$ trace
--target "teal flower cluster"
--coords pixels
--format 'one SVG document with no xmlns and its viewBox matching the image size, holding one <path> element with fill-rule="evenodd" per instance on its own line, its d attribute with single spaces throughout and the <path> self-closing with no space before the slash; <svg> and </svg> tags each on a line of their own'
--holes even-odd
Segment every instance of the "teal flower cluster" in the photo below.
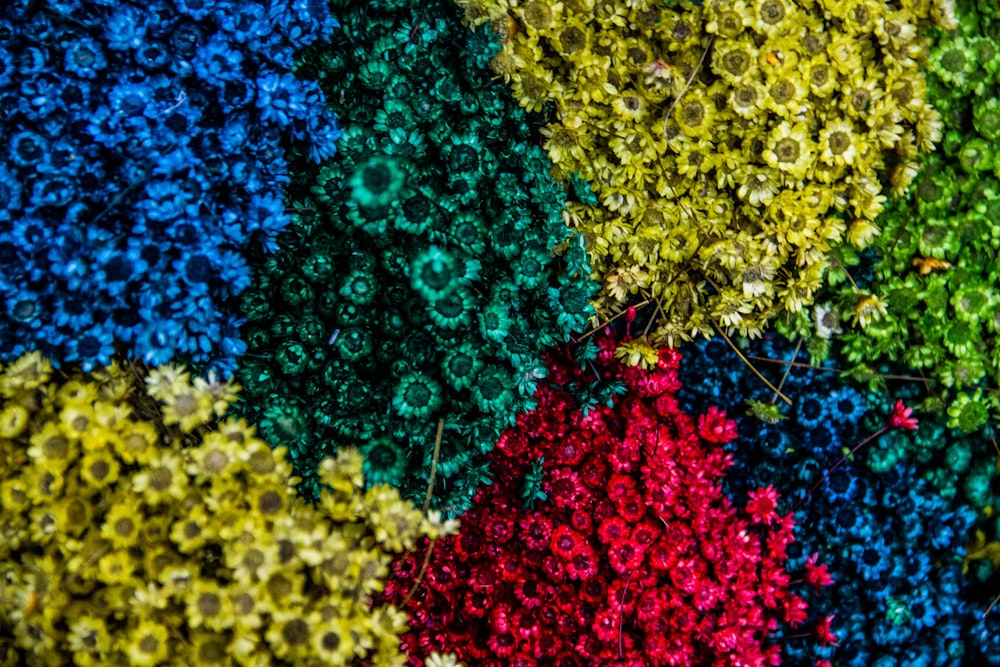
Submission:
<svg viewBox="0 0 1000 667">
<path fill-rule="evenodd" d="M 273 442 L 287 445 L 306 494 L 313 494 L 316 462 L 343 444 L 361 447 L 368 481 L 401 486 L 405 498 L 424 498 L 431 473 L 438 423 L 443 422 L 436 468 L 435 504 L 456 515 L 466 509 L 479 484 L 490 480 L 487 468 L 476 459 L 494 446 L 501 428 L 513 424 L 516 414 L 533 408 L 536 384 L 547 375 L 541 353 L 583 328 L 592 311 L 589 304 L 594 291 L 582 239 L 563 224 L 566 193 L 550 178 L 551 161 L 533 141 L 525 115 L 487 65 L 499 48 L 488 33 L 469 33 L 461 24 L 459 10 L 446 2 L 384 1 L 360 4 L 337 0 L 332 5 L 343 26 L 331 43 L 305 52 L 298 73 L 319 80 L 344 128 L 335 158 L 313 169 L 302 156 L 292 159 L 291 223 L 275 256 L 259 256 L 256 281 L 243 298 L 244 331 L 250 352 L 240 372 L 246 399 L 243 409 Z"/>
<path fill-rule="evenodd" d="M 992 1 L 962 0 L 957 5 L 958 29 L 940 35 L 930 53 L 929 96 L 944 118 L 945 134 L 939 151 L 924 158 L 921 170 L 907 196 L 889 203 L 879 221 L 884 230 L 876 243 L 877 255 L 841 257 L 854 279 L 850 280 L 840 271 L 840 290 L 795 324 L 799 333 L 813 335 L 815 357 L 822 358 L 841 342 L 845 358 L 863 370 L 888 362 L 903 362 L 913 375 L 926 376 L 931 384 L 925 407 L 947 413 L 949 426 L 974 433 L 1000 412 L 1000 257 L 1000 114 L 1000 11 Z M 851 316 L 862 323 L 860 330 L 842 323 Z M 869 278 L 872 296 L 860 297 L 856 283 L 867 291 Z"/>
</svg>

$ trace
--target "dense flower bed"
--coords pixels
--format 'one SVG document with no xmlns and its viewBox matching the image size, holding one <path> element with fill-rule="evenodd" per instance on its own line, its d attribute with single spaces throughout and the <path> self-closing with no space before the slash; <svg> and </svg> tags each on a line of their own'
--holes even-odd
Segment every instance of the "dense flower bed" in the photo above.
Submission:
<svg viewBox="0 0 1000 667">
<path fill-rule="evenodd" d="M 504 433 L 491 459 L 495 483 L 478 493 L 473 508 L 464 516 L 462 534 L 434 543 L 425 579 L 416 584 L 421 559 L 417 553 L 397 562 L 385 595 L 411 613 L 411 631 L 403 640 L 412 657 L 431 649 L 445 649 L 474 665 L 768 665 L 780 659 L 781 646 L 773 641 L 779 627 L 784 627 L 786 645 L 836 644 L 830 617 L 808 620 L 806 600 L 793 590 L 792 576 L 784 567 L 793 537 L 793 515 L 777 513 L 777 494 L 771 485 L 754 490 L 743 508 L 732 505 L 720 486 L 733 457 L 722 448 L 737 437 L 736 424 L 714 407 L 696 419 L 679 409 L 677 401 L 679 353 L 663 350 L 654 371 L 623 367 L 613 360 L 614 338 L 606 336 L 584 358 L 561 356 L 552 361 L 548 383 L 539 389 L 539 406 Z M 619 384 L 623 395 L 611 403 L 580 409 L 579 390 L 596 382 Z M 833 582 L 814 556 L 801 566 L 800 581 L 816 590 Z"/>
<path fill-rule="evenodd" d="M 285 152 L 293 141 L 308 142 L 310 158 L 318 160 L 332 156 L 339 132 L 316 83 L 292 75 L 295 51 L 329 36 L 336 25 L 324 3 L 288 0 L 218 2 L 214 0 L 165 0 L 106 2 L 95 0 L 47 0 L 40 2 L 8 2 L 0 12 L 0 144 L 5 152 L 0 165 L 0 358 L 13 359 L 37 346 L 57 363 L 80 361 L 86 369 L 109 362 L 116 348 L 151 363 L 163 363 L 179 356 L 231 372 L 244 347 L 231 300 L 250 284 L 250 272 L 242 250 L 248 243 L 273 249 L 276 236 L 288 224 L 283 187 L 288 181 Z"/>
<path fill-rule="evenodd" d="M 562 216 L 566 195 L 548 174 L 552 164 L 532 139 L 527 120 L 500 81 L 493 81 L 487 63 L 498 48 L 484 32 L 469 34 L 460 23 L 458 8 L 445 1 L 382 0 L 365 4 L 337 1 L 332 6 L 343 25 L 329 45 L 306 50 L 299 72 L 318 78 L 345 130 L 335 157 L 316 168 L 296 159 L 290 189 L 293 221 L 273 257 L 255 256 L 258 277 L 244 295 L 245 333 L 253 356 L 242 365 L 246 416 L 258 422 L 269 439 L 289 446 L 305 492 L 315 493 L 315 462 L 342 444 L 361 443 L 367 478 L 400 486 L 409 499 L 423 498 L 434 452 L 436 424 L 443 419 L 435 504 L 453 514 L 462 513 L 489 472 L 473 459 L 494 446 L 502 428 L 534 403 L 535 388 L 546 372 L 541 356 L 548 347 L 585 328 L 593 286 L 581 237 L 566 228 Z"/>
</svg>

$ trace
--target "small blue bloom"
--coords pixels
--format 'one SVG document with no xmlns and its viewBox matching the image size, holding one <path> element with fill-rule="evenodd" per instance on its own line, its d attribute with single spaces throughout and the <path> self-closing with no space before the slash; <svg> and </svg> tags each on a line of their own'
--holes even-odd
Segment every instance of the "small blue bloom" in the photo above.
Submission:
<svg viewBox="0 0 1000 667">
<path fill-rule="evenodd" d="M 93 79 L 97 76 L 99 71 L 104 69 L 107 65 L 107 61 L 100 46 L 94 39 L 87 37 L 82 37 L 73 41 L 66 47 L 65 60 L 65 67 L 67 71 L 85 79 Z"/>
<path fill-rule="evenodd" d="M 867 411 L 867 402 L 861 394 L 852 388 L 848 387 L 843 387 L 830 394 L 827 403 L 829 407 L 832 419 L 852 424 L 859 421 Z"/>
</svg>

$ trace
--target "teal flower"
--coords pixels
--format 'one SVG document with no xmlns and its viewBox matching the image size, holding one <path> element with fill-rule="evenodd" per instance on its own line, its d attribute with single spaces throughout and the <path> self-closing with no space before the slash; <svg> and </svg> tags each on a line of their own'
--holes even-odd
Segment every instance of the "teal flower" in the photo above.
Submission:
<svg viewBox="0 0 1000 667">
<path fill-rule="evenodd" d="M 393 407 L 400 416 L 406 419 L 427 420 L 441 405 L 441 387 L 436 381 L 421 373 L 408 373 L 396 384 L 392 403 Z"/>
<path fill-rule="evenodd" d="M 481 373 L 473 389 L 472 394 L 473 401 L 480 410 L 486 413 L 492 413 L 503 414 L 514 401 L 515 396 L 509 375 L 499 368 L 491 365 Z"/>
<path fill-rule="evenodd" d="M 332 345 L 343 361 L 354 362 L 370 357 L 372 353 L 372 344 L 369 334 L 363 329 L 358 328 L 354 329 L 341 330 L 337 335 Z"/>
<path fill-rule="evenodd" d="M 459 275 L 455 261 L 451 255 L 437 246 L 432 246 L 416 257 L 411 264 L 410 269 L 411 284 L 414 290 L 430 302 L 450 294 L 455 289 Z"/>
<path fill-rule="evenodd" d="M 509 335 L 512 323 L 512 319 L 509 307 L 496 303 L 492 303 L 484 310 L 479 315 L 480 333 L 487 339 L 496 342 L 503 342 L 505 338 Z"/>
<path fill-rule="evenodd" d="M 437 326 L 447 330 L 453 330 L 468 326 L 472 319 L 472 315 L 475 310 L 475 303 L 470 293 L 465 288 L 458 288 L 447 295 L 431 302 L 428 308 L 428 313 L 432 322 Z"/>
<path fill-rule="evenodd" d="M 442 366 L 445 378 L 452 387 L 459 390 L 469 389 L 475 382 L 484 364 L 471 343 L 464 343 L 445 354 Z"/>
<path fill-rule="evenodd" d="M 452 217 L 448 230 L 447 237 L 449 243 L 457 247 L 462 248 L 475 255 L 480 255 L 486 251 L 486 236 L 484 232 L 486 227 L 481 218 L 473 212 L 463 210 Z"/>
<path fill-rule="evenodd" d="M 338 293 L 347 300 L 357 305 L 366 305 L 371 303 L 375 296 L 378 290 L 378 285 L 375 279 L 369 272 L 363 271 L 352 271 L 345 279 Z"/>
<path fill-rule="evenodd" d="M 381 155 L 376 155 L 359 166 L 350 179 L 351 196 L 361 207 L 384 207 L 394 202 L 405 185 L 407 176 L 405 171 L 398 160 Z"/>
<path fill-rule="evenodd" d="M 529 247 L 515 260 L 513 266 L 514 280 L 518 286 L 527 289 L 533 289 L 547 279 L 547 267 L 552 257 L 545 253 Z"/>
<path fill-rule="evenodd" d="M 372 485 L 382 484 L 397 485 L 405 473 L 406 465 L 406 455 L 391 437 L 382 437 L 372 439 L 359 448 L 364 460 L 363 467 L 363 474 L 367 484 Z"/>
</svg>

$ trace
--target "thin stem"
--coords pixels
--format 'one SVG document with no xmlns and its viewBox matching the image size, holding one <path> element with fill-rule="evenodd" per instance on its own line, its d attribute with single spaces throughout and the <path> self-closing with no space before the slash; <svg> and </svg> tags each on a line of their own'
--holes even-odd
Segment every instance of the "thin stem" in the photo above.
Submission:
<svg viewBox="0 0 1000 667">
<path fill-rule="evenodd" d="M 677 105 L 686 93 L 703 65 L 714 41 L 714 35 L 712 35 L 709 40 L 702 54 L 698 64 L 693 70 L 681 92 L 676 97 L 668 108 L 664 118 L 663 133 L 666 138 L 667 132 L 667 128 L 671 114 Z"/>
<path fill-rule="evenodd" d="M 848 271 L 838 259 L 832 255 L 829 255 L 830 259 L 842 270 L 843 270 L 846 276 L 852 285 L 857 295 L 861 295 L 862 293 L 858 287 L 856 283 Z"/>
<path fill-rule="evenodd" d="M 430 478 L 423 508 L 423 512 L 426 516 L 429 508 L 432 496 L 443 433 L 444 420 L 439 418 L 435 439 L 435 443 L 432 458 L 432 464 Z M 413 585 L 408 592 L 399 608 L 403 609 L 409 601 L 422 582 L 427 570 L 436 540 L 431 540 L 426 553 L 421 567 L 415 580 Z"/>
<path fill-rule="evenodd" d="M 792 369 L 792 365 L 788 364 L 777 386 L 779 390 L 782 388 Z M 800 351 L 803 340 L 801 337 L 797 343 L 792 359 L 796 359 Z M 777 398 L 777 393 L 771 399 L 771 403 L 773 404 Z"/>
<path fill-rule="evenodd" d="M 724 339 L 741 360 L 747 365 L 750 370 L 774 392 L 776 396 L 781 398 L 786 404 L 791 405 L 793 404 L 791 400 L 781 392 L 779 388 L 774 385 L 761 374 L 739 350 L 721 328 L 712 320 L 709 321 L 713 327 Z"/>
<path fill-rule="evenodd" d="M 857 452 L 863 446 L 876 439 L 889 430 L 890 426 L 886 425 L 863 440 L 852 449 L 838 460 L 833 466 L 826 471 L 819 481 L 810 488 L 807 493 L 792 509 L 793 514 L 798 509 L 824 481 L 851 456 Z"/>
<path fill-rule="evenodd" d="M 634 571 L 629 573 L 626 583 L 626 585 L 623 589 L 620 601 L 619 618 L 619 636 L 618 640 L 619 648 L 619 657 L 623 658 L 623 608 L 625 597 Z"/>
<path fill-rule="evenodd" d="M 791 362 L 783 360 L 760 356 L 750 355 L 750 359 L 786 365 L 792 367 L 805 368 L 820 371 L 840 373 L 847 373 L 850 371 L 845 371 L 841 369 L 824 367 L 798 362 Z M 883 374 L 873 374 L 874 376 L 885 379 L 911 381 L 924 383 L 924 384 L 937 382 L 936 380 L 920 377 L 903 375 Z"/>
</svg>

